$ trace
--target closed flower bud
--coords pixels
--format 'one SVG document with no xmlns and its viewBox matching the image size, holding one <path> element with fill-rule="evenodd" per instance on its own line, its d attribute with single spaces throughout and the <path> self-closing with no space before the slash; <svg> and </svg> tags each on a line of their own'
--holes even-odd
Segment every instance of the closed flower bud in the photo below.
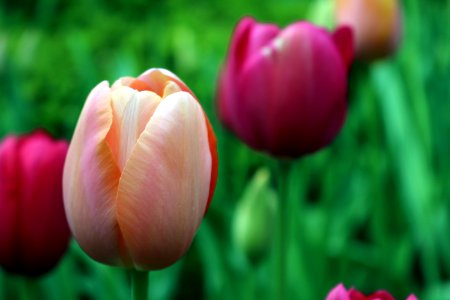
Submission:
<svg viewBox="0 0 450 300">
<path fill-rule="evenodd" d="M 175 263 L 188 249 L 208 207 L 214 191 L 217 174 L 217 158 L 215 137 L 207 117 L 194 95 L 178 77 L 164 69 L 150 69 L 136 79 L 129 77 L 121 78 L 110 87 L 107 82 L 100 83 L 89 95 L 80 116 L 70 145 L 64 171 L 63 187 L 65 207 L 70 227 L 76 239 L 84 251 L 98 261 L 112 265 L 119 265 L 144 270 L 160 269 Z"/>
<path fill-rule="evenodd" d="M 346 27 L 339 28 L 333 35 L 323 29 L 306 22 L 298 22 L 290 25 L 283 30 L 272 24 L 260 24 L 249 18 L 244 18 L 238 25 L 234 33 L 226 62 L 220 77 L 218 95 L 218 106 L 220 117 L 224 124 L 248 145 L 258 150 L 264 151 L 276 156 L 295 158 L 316 151 L 330 143 L 342 127 L 346 114 L 347 70 L 353 55 L 352 31 Z"/>
<path fill-rule="evenodd" d="M 360 292 L 354 289 L 347 290 L 342 284 L 339 284 L 328 294 L 326 300 L 395 300 L 395 298 L 389 293 L 383 290 L 377 291 L 370 295 L 366 296 Z M 411 294 L 406 300 L 418 300 L 417 297 Z"/>
<path fill-rule="evenodd" d="M 256 173 L 251 181 L 246 188 L 236 208 L 233 224 L 232 231 L 234 241 L 237 247 L 243 251 L 251 260 L 258 260 L 266 251 L 270 245 L 274 227 L 277 201 L 275 192 L 270 187 L 270 172 L 266 169 L 260 169 Z"/>
<path fill-rule="evenodd" d="M 21 136 L 7 136 L 0 145 L 0 265 L 6 270 L 13 273 L 29 276 L 39 276 L 49 271 L 56 265 L 67 249 L 70 233 L 65 216 L 62 195 L 62 173 L 68 145 L 66 141 L 55 141 L 46 133 L 39 131 L 29 135 Z"/>
<path fill-rule="evenodd" d="M 398 0 L 336 0 L 336 17 L 338 25 L 346 25 L 351 26 L 355 34 L 355 56 L 357 59 L 369 61 L 389 55 L 398 47 L 402 29 L 400 4 Z"/>
</svg>

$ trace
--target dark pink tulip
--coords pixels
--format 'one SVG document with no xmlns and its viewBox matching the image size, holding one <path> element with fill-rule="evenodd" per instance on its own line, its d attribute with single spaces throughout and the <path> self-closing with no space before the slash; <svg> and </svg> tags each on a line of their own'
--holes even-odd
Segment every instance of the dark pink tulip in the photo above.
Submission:
<svg viewBox="0 0 450 300">
<path fill-rule="evenodd" d="M 0 144 L 0 265 L 9 272 L 30 276 L 38 276 L 52 269 L 64 254 L 68 244 L 70 233 L 64 211 L 62 195 L 62 172 L 68 146 L 66 141 L 55 141 L 46 133 L 40 131 L 28 135 L 19 137 L 13 136 L 6 137 Z"/>
<path fill-rule="evenodd" d="M 366 296 L 360 292 L 354 289 L 347 290 L 342 284 L 339 284 L 328 294 L 326 300 L 395 300 L 395 298 L 389 293 L 385 291 L 381 290 L 374 293 L 370 295 Z M 406 300 L 418 300 L 417 297 L 411 294 Z"/>
<path fill-rule="evenodd" d="M 264 151 L 276 156 L 295 157 L 316 151 L 330 143 L 342 127 L 346 114 L 347 71 L 353 56 L 353 41 L 351 29 L 347 27 L 341 27 L 331 34 L 323 29 L 306 22 L 294 23 L 282 30 L 272 24 L 260 24 L 247 17 L 240 22 L 235 30 L 225 65 L 220 77 L 218 91 L 218 106 L 220 118 L 226 126 L 236 133 L 242 140 L 255 149 Z"/>
</svg>

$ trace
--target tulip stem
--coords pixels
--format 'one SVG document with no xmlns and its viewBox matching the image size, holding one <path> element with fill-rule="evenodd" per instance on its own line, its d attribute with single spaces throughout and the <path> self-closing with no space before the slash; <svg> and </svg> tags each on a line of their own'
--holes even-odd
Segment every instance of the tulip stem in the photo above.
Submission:
<svg viewBox="0 0 450 300">
<path fill-rule="evenodd" d="M 132 300 L 147 300 L 148 298 L 148 286 L 149 272 L 147 271 L 141 271 L 134 269 L 133 269 L 129 272 L 131 272 L 131 286 Z"/>
<path fill-rule="evenodd" d="M 288 198 L 288 179 L 290 171 L 291 163 L 288 161 L 279 160 L 277 165 L 278 177 L 278 207 L 277 230 L 275 254 L 276 274 L 277 276 L 275 280 L 276 284 L 276 299 L 282 300 L 286 299 L 286 285 L 287 281 L 286 270 L 287 256 L 289 229 L 289 218 L 290 210 Z"/>
<path fill-rule="evenodd" d="M 18 299 L 23 300 L 30 300 L 35 299 L 35 295 L 39 295 L 37 288 L 37 282 L 33 279 L 28 278 L 24 277 L 25 278 L 19 278 L 19 280 Z"/>
</svg>

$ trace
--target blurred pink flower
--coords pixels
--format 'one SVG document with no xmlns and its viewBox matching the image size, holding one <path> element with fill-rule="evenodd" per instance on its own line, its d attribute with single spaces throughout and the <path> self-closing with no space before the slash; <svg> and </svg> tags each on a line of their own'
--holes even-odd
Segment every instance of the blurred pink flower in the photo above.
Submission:
<svg viewBox="0 0 450 300">
<path fill-rule="evenodd" d="M 387 292 L 382 290 L 376 292 L 370 295 L 366 296 L 360 292 L 354 289 L 346 290 L 343 284 L 339 284 L 328 294 L 326 300 L 395 300 L 393 296 Z M 411 294 L 406 300 L 418 300 L 417 297 Z"/>
<path fill-rule="evenodd" d="M 218 82 L 218 110 L 222 122 L 247 144 L 255 149 L 264 151 L 276 156 L 296 157 L 316 151 L 330 143 L 341 129 L 346 115 L 347 71 L 353 56 L 353 42 L 351 28 L 341 27 L 331 34 L 325 30 L 307 22 L 296 22 L 282 30 L 272 24 L 261 24 L 248 17 L 241 20 L 234 32 L 226 61 Z"/>
</svg>

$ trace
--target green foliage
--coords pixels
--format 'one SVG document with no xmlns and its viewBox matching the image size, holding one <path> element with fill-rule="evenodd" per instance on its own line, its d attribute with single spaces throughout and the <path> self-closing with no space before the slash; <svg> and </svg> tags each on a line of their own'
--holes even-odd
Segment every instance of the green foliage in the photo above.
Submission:
<svg viewBox="0 0 450 300">
<path fill-rule="evenodd" d="M 289 263 L 288 285 L 296 299 L 314 300 L 323 299 L 328 291 L 339 282 L 369 292 L 378 289 L 388 289 L 400 300 L 413 291 L 423 300 L 450 300 L 450 153 L 450 109 L 450 2 L 445 0 L 437 1 L 404 0 L 403 5 L 404 38 L 396 56 L 370 65 L 357 64 L 353 67 L 350 81 L 349 108 L 346 125 L 331 147 L 296 162 L 289 178 L 289 197 L 296 197 L 297 209 L 290 212 L 293 230 L 287 254 Z M 282 26 L 299 19 L 312 19 L 330 28 L 330 3 L 326 0 L 207 1 L 81 0 L 19 0 L 0 1 L 0 137 L 13 133 L 22 133 L 43 127 L 58 137 L 70 139 L 80 111 L 88 92 L 102 80 L 113 81 L 121 76 L 135 76 L 151 67 L 165 67 L 177 73 L 197 95 L 212 123 L 218 139 L 220 167 L 216 193 L 210 209 L 189 252 L 181 261 L 170 268 L 150 274 L 150 299 L 271 299 L 274 277 L 271 255 L 256 264 L 249 264 L 242 250 L 232 243 L 232 224 L 238 201 L 249 187 L 256 170 L 263 166 L 274 168 L 274 160 L 249 149 L 223 128 L 217 119 L 214 101 L 217 76 L 226 53 L 233 27 L 242 16 L 251 15 L 260 21 L 273 22 Z M 32 282 L 0 272 L 0 299 L 128 299 L 129 281 L 124 271 L 95 263 L 73 242 L 67 255 L 52 273 Z"/>
</svg>

